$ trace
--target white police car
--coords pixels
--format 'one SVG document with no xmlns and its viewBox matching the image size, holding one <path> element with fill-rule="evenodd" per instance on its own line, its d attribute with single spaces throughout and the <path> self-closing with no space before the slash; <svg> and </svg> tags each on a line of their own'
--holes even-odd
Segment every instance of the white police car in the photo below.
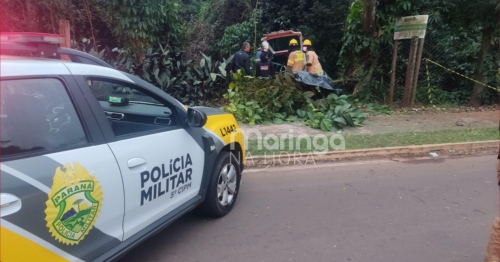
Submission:
<svg viewBox="0 0 500 262">
<path fill-rule="evenodd" d="M 104 62 L 78 51 L 56 48 L 55 53 L 68 55 L 74 62 L 60 60 L 7 56 L 0 56 L 1 118 L 1 262 L 18 261 L 102 261 L 115 260 L 132 248 L 197 206 L 213 216 L 223 216 L 231 210 L 237 198 L 245 159 L 243 135 L 233 116 L 216 109 L 202 107 L 188 108 L 159 89 L 136 77 L 110 68 Z M 44 49 L 60 39 L 55 35 L 10 33 L 1 35 L 2 49 L 31 51 Z"/>
</svg>

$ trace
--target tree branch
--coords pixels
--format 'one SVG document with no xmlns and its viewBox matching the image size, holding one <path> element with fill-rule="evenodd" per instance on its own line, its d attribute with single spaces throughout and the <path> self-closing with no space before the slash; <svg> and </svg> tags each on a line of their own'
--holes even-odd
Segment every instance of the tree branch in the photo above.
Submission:
<svg viewBox="0 0 500 262">
<path fill-rule="evenodd" d="M 94 47 L 94 51 L 97 52 L 98 52 L 97 46 L 96 44 L 96 40 L 94 32 L 94 28 L 93 27 L 91 11 L 87 0 L 84 0 L 84 5 L 87 15 L 87 17 L 89 21 L 91 29 L 92 38 Z"/>
</svg>

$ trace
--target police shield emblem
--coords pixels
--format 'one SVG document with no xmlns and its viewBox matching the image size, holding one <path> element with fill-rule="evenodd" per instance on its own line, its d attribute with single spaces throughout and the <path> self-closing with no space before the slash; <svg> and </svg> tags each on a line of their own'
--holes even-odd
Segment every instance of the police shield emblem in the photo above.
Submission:
<svg viewBox="0 0 500 262">
<path fill-rule="evenodd" d="M 78 244 L 87 235 L 94 225 L 102 207 L 103 197 L 102 189 L 98 181 L 82 166 L 75 162 L 73 167 L 69 164 L 65 164 L 63 168 L 58 167 L 53 180 L 53 184 L 46 203 L 46 210 L 45 210 L 47 226 L 53 237 L 62 243 L 69 245 Z"/>
</svg>

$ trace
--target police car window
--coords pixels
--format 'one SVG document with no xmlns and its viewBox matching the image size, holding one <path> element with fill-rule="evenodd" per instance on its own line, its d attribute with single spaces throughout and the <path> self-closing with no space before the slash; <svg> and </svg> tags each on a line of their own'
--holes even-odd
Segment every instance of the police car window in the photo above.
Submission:
<svg viewBox="0 0 500 262">
<path fill-rule="evenodd" d="M 1 83 L 1 141 L 2 155 L 7 156 L 29 152 L 34 152 L 44 150 L 57 149 L 69 146 L 85 145 L 88 142 L 86 136 L 73 104 L 62 82 L 56 79 L 50 78 L 43 79 L 32 79 L 2 80 Z"/>
<path fill-rule="evenodd" d="M 103 112 L 106 116 L 115 136 L 125 136 L 144 132 L 159 131 L 176 127 L 178 122 L 171 107 L 154 96 L 142 91 L 141 88 L 133 85 L 123 84 L 113 81 L 107 81 L 100 79 L 87 79 L 87 84 L 99 102 Z"/>
<path fill-rule="evenodd" d="M 90 78 L 87 82 L 96 97 L 100 101 L 109 101 L 109 97 L 114 97 L 127 98 L 130 103 L 139 103 L 150 104 L 154 105 L 163 106 L 163 104 L 157 100 L 132 87 L 118 84 L 112 82 L 92 80 Z"/>
</svg>

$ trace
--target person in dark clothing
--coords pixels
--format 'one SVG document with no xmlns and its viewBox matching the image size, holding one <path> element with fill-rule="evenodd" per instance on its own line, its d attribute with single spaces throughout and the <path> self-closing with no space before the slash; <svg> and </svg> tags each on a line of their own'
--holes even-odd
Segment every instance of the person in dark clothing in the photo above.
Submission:
<svg viewBox="0 0 500 262">
<path fill-rule="evenodd" d="M 240 68 L 244 69 L 247 75 L 251 75 L 250 64 L 250 58 L 248 54 L 250 50 L 250 45 L 247 41 L 242 44 L 242 49 L 234 54 L 232 65 L 232 69 L 233 73 L 236 73 Z"/>
<path fill-rule="evenodd" d="M 268 54 L 264 52 L 262 52 L 260 57 L 260 61 L 258 63 L 257 61 L 256 72 L 256 77 L 261 77 L 265 79 L 269 79 L 272 74 L 274 74 L 274 71 L 271 60 L 269 60 Z"/>
<path fill-rule="evenodd" d="M 255 60 L 256 65 L 260 60 L 261 55 L 262 53 L 266 53 L 269 52 L 269 43 L 266 41 L 265 40 L 262 44 L 261 49 L 256 53 Z"/>
</svg>

